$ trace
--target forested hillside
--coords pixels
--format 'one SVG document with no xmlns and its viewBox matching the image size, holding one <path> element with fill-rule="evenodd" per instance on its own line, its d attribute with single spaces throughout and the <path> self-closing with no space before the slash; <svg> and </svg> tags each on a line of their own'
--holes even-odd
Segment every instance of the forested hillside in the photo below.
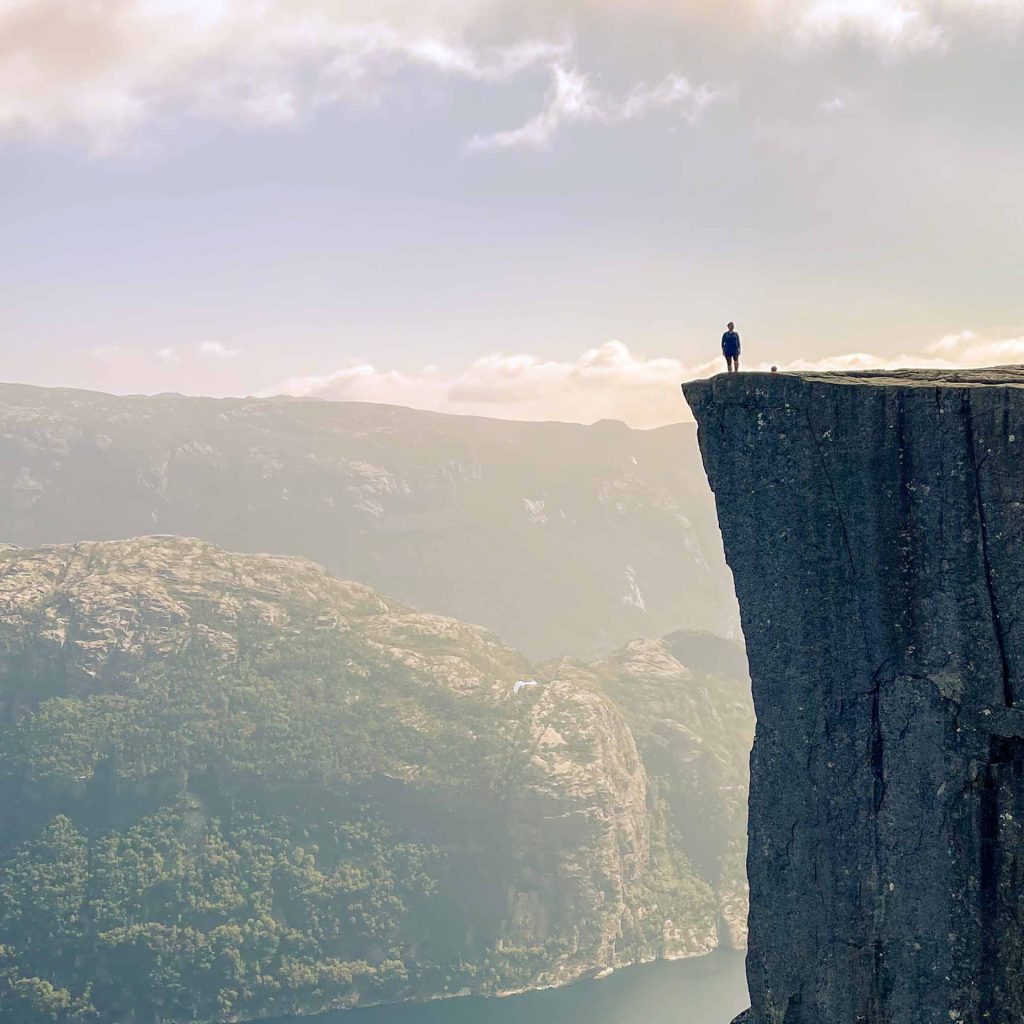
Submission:
<svg viewBox="0 0 1024 1024">
<path fill-rule="evenodd" d="M 537 670 L 487 631 L 406 608 L 303 560 L 228 554 L 204 542 L 160 537 L 0 552 L 0 990 L 5 1022 L 223 1020 L 464 991 L 496 992 L 558 982 L 641 959 L 697 954 L 732 938 L 738 882 L 732 865 L 743 836 L 727 810 L 743 792 L 743 761 L 750 722 L 738 677 L 720 687 L 707 666 L 682 664 L 687 644 L 700 662 L 700 641 L 683 637 L 621 652 L 600 663 L 560 662 Z"/>
</svg>

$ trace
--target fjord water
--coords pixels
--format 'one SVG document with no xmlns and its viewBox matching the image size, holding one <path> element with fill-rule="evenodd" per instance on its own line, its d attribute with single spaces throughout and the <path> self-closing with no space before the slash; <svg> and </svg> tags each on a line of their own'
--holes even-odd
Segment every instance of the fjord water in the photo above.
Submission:
<svg viewBox="0 0 1024 1024">
<path fill-rule="evenodd" d="M 622 970 L 603 980 L 581 982 L 562 988 L 497 999 L 465 998 L 342 1011 L 311 1018 L 318 1024 L 539 1024 L 726 1024 L 749 1005 L 742 953 L 719 952 L 706 957 L 672 963 L 661 962 Z M 279 1020 L 276 1024 L 295 1024 L 312 1019 L 291 1017 Z"/>
</svg>

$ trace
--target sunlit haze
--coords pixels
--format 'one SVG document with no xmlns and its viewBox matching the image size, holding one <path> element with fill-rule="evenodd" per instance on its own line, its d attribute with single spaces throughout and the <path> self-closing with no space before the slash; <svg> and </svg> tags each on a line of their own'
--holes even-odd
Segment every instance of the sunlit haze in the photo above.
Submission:
<svg viewBox="0 0 1024 1024">
<path fill-rule="evenodd" d="M 718 340 L 726 320 L 738 322 L 746 368 L 971 365 L 1024 362 L 1024 295 L 1019 287 L 1022 157 L 1021 0 L 606 0 L 597 3 L 490 0 L 266 0 L 121 0 L 75 5 L 53 0 L 0 0 L 0 183 L 3 223 L 5 380 L 123 392 L 305 396 L 365 400 L 521 419 L 597 420 L 608 416 L 647 427 L 688 418 L 678 381 L 719 370 Z"/>
</svg>

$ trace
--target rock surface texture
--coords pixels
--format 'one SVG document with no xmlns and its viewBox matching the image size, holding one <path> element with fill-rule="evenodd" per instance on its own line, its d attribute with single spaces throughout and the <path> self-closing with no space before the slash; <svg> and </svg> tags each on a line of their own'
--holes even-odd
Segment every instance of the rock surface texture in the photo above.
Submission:
<svg viewBox="0 0 1024 1024">
<path fill-rule="evenodd" d="M 1024 368 L 976 371 L 908 371 L 835 375 L 743 374 L 686 384 L 741 606 L 757 714 L 749 814 L 751 1024 L 1011 1024 L 1024 1016 Z"/>
</svg>

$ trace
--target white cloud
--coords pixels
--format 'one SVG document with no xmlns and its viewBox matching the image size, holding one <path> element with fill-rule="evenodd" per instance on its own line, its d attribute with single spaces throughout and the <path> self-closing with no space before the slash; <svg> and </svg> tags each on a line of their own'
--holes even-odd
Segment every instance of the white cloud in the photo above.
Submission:
<svg viewBox="0 0 1024 1024">
<path fill-rule="evenodd" d="M 172 347 L 163 347 L 154 352 L 156 359 L 162 363 L 169 365 L 179 362 L 179 356 L 177 350 Z"/>
<path fill-rule="evenodd" d="M 692 366 L 673 358 L 637 356 L 621 341 L 610 341 L 571 360 L 545 360 L 530 354 L 493 354 L 480 359 L 461 371 L 447 373 L 431 366 L 412 371 L 379 369 L 370 363 L 354 363 L 327 375 L 289 378 L 266 390 L 265 395 L 284 394 L 339 400 L 389 403 L 439 411 L 524 420 L 551 419 L 587 423 L 604 418 L 620 419 L 637 427 L 651 427 L 691 419 L 678 385 L 685 380 L 708 376 L 723 369 L 719 357 Z M 780 370 L 843 370 L 910 367 L 970 367 L 1024 362 L 1024 337 L 995 339 L 964 330 L 891 358 L 868 352 L 841 353 L 815 361 L 796 360 L 778 365 Z M 769 370 L 771 361 L 748 362 L 748 370 Z"/>
<path fill-rule="evenodd" d="M 98 155 L 137 148 L 142 127 L 188 119 L 232 121 L 273 127 L 304 119 L 326 105 L 375 102 L 401 71 L 411 67 L 482 83 L 505 81 L 544 64 L 552 68 L 553 90 L 542 113 L 508 137 L 511 144 L 545 144 L 565 120 L 619 121 L 638 117 L 657 107 L 678 107 L 696 114 L 712 98 L 709 90 L 691 87 L 684 77 L 673 74 L 652 90 L 638 89 L 622 103 L 611 105 L 593 95 L 586 75 L 574 69 L 574 44 L 563 30 L 533 38 L 513 38 L 500 45 L 471 43 L 471 29 L 484 10 L 506 6 L 503 0 L 416 4 L 403 0 L 375 4 L 365 0 L 270 0 L 254 5 L 235 0 L 122 0 L 69 7 L 63 0 L 0 0 L 0 132 L 51 135 L 70 130 L 85 134 Z"/>
<path fill-rule="evenodd" d="M 523 147 L 540 148 L 550 144 L 564 124 L 592 122 L 611 124 L 640 119 L 659 109 L 677 109 L 688 122 L 694 123 L 708 106 L 724 94 L 708 85 L 693 85 L 682 75 L 673 72 L 654 87 L 639 85 L 623 99 L 615 100 L 605 96 L 593 88 L 587 76 L 574 69 L 556 63 L 551 67 L 552 81 L 543 110 L 517 129 L 475 136 L 468 144 L 470 150 L 493 150 Z"/>
<path fill-rule="evenodd" d="M 587 76 L 556 64 L 552 69 L 552 83 L 542 111 L 517 129 L 476 136 L 467 144 L 471 150 L 499 149 L 521 147 L 543 147 L 550 143 L 563 123 L 594 120 L 602 114 Z"/>
<path fill-rule="evenodd" d="M 228 359 L 236 357 L 241 353 L 241 349 L 229 347 L 220 342 L 212 341 L 202 343 L 199 347 L 199 351 L 202 355 L 219 359 Z"/>
<path fill-rule="evenodd" d="M 295 121 L 330 103 L 371 101 L 397 72 L 410 66 L 479 81 L 499 81 L 566 53 L 570 44 L 560 39 L 517 39 L 500 46 L 473 46 L 465 41 L 467 28 L 484 4 L 386 2 L 317 0 L 108 0 L 102 3 L 67 4 L 64 0 L 0 0 L 0 131 L 50 135 L 71 129 L 85 133 L 95 150 L 103 153 L 132 145 L 133 134 L 144 124 L 188 117 L 274 125 Z"/>
<path fill-rule="evenodd" d="M 554 7 L 538 0 L 149 0 L 107 0 L 73 3 L 62 0 L 0 0 L 0 132 L 52 136 L 70 131 L 84 135 L 98 154 L 138 148 L 143 127 L 194 118 L 274 127 L 303 120 L 327 105 L 377 102 L 405 69 L 416 68 L 477 83 L 504 82 L 532 68 L 551 67 L 553 82 L 542 111 L 519 128 L 493 134 L 483 132 L 470 143 L 475 148 L 545 145 L 568 122 L 614 123 L 643 116 L 655 109 L 676 109 L 692 120 L 717 94 L 674 73 L 649 88 L 638 87 L 618 101 L 598 94 L 579 66 L 579 50 L 568 30 L 586 24 L 599 2 L 568 0 Z M 940 52 L 952 45 L 966 24 L 986 25 L 1000 32 L 1024 24 L 1022 0 L 713 0 L 631 0 L 631 21 L 639 38 L 653 29 L 671 32 L 671 17 L 683 25 L 702 19 L 726 29 L 746 50 L 777 45 L 781 37 L 816 47 L 855 37 L 887 54 Z M 729 78 L 742 78 L 742 62 L 727 71 Z M 618 6 L 623 0 L 603 0 L 604 6 Z"/>
<path fill-rule="evenodd" d="M 806 39 L 816 41 L 852 35 L 889 51 L 920 51 L 945 49 L 949 41 L 946 27 L 933 17 L 929 4 L 907 0 L 818 0 L 803 13 L 799 29 Z"/>
<path fill-rule="evenodd" d="M 707 85 L 694 85 L 685 77 L 677 73 L 671 73 L 652 88 L 642 85 L 635 87 L 622 103 L 611 109 L 610 116 L 616 120 L 632 120 L 640 118 L 655 110 L 666 109 L 679 110 L 686 121 L 695 122 L 711 103 L 723 98 L 724 94 L 719 90 Z"/>
<path fill-rule="evenodd" d="M 691 371 L 676 359 L 639 357 L 617 340 L 586 351 L 577 360 L 545 360 L 529 354 L 495 354 L 482 357 L 460 372 L 446 373 L 434 367 L 406 372 L 379 369 L 368 363 L 355 363 L 328 375 L 290 378 L 267 390 L 266 394 L 287 394 L 356 401 L 386 402 L 442 411 L 519 419 L 553 419 L 588 422 L 603 418 L 625 419 L 641 427 L 682 420 L 686 415 L 678 385 Z"/>
<path fill-rule="evenodd" d="M 844 92 L 833 96 L 819 103 L 818 108 L 821 112 L 828 114 L 839 114 L 844 113 L 852 109 L 857 103 L 858 98 L 856 94 L 851 92 Z"/>
<path fill-rule="evenodd" d="M 89 354 L 92 359 L 101 362 L 110 362 L 120 351 L 120 346 L 111 344 L 98 346 L 91 349 Z"/>
<path fill-rule="evenodd" d="M 796 39 L 804 45 L 829 45 L 851 39 L 858 40 L 889 57 L 904 55 L 940 54 L 949 50 L 972 28 L 1002 35 L 1024 26 L 1024 4 L 1019 0 L 768 0 L 761 7 L 764 14 L 784 15 L 795 28 Z"/>
<path fill-rule="evenodd" d="M 996 365 L 1006 365 L 1024 362 L 1024 337 L 1000 338 L 983 337 L 970 329 L 941 338 L 929 345 L 926 350 L 928 354 L 943 361 L 943 365 L 954 365 L 960 367 L 972 367 Z"/>
<path fill-rule="evenodd" d="M 867 351 L 836 354 L 816 360 L 795 360 L 780 366 L 780 370 L 807 371 L 827 371 L 914 368 L 973 368 L 1024 363 L 1024 337 L 997 338 L 987 337 L 970 330 L 964 330 L 892 356 L 884 356 Z M 766 369 L 768 364 L 760 364 L 749 369 Z"/>
</svg>

